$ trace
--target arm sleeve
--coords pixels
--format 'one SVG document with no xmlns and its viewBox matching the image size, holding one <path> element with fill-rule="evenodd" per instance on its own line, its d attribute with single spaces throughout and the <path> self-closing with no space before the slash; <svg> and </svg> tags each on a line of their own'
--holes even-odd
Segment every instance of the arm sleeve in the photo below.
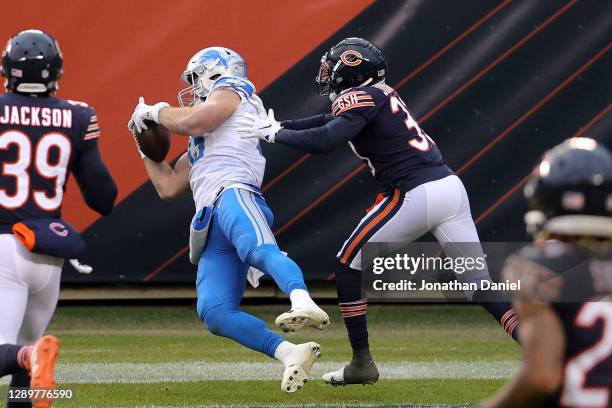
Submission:
<svg viewBox="0 0 612 408">
<path fill-rule="evenodd" d="M 112 211 L 117 195 L 117 187 L 105 164 L 102 162 L 96 138 L 85 142 L 80 151 L 73 168 L 74 175 L 87 205 L 95 211 L 103 215 L 107 215 Z"/>
<path fill-rule="evenodd" d="M 281 129 L 276 135 L 275 142 L 296 148 L 311 153 L 328 153 L 336 147 L 353 139 L 366 125 L 367 121 L 365 117 L 357 115 L 351 116 L 341 116 L 333 118 L 323 126 L 302 130 L 297 130 Z"/>
<path fill-rule="evenodd" d="M 321 114 L 305 118 L 293 120 L 289 120 L 281 121 L 281 126 L 286 129 L 295 130 L 303 130 L 323 126 L 332 120 L 334 117 L 330 114 Z"/>
</svg>

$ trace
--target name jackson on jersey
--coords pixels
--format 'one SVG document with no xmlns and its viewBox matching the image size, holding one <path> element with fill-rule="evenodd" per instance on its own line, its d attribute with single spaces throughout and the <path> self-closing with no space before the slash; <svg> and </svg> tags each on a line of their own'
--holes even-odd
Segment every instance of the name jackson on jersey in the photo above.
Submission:
<svg viewBox="0 0 612 408">
<path fill-rule="evenodd" d="M 27 126 L 40 126 L 47 127 L 68 128 L 72 128 L 72 109 L 66 109 L 55 108 L 35 106 L 27 106 L 5 105 L 0 111 L 0 124 L 8 125 Z M 78 102 L 68 101 L 76 104 Z"/>
<path fill-rule="evenodd" d="M 8 233 L 15 223 L 26 220 L 60 217 L 66 182 L 70 174 L 74 174 L 88 205 L 102 214 L 107 214 L 111 211 L 116 193 L 116 187 L 100 157 L 97 141 L 100 135 L 97 114 L 93 108 L 82 102 L 63 100 L 55 97 L 33 98 L 15 93 L 0 94 L 0 162 L 5 164 L 0 179 L 0 233 Z"/>
</svg>

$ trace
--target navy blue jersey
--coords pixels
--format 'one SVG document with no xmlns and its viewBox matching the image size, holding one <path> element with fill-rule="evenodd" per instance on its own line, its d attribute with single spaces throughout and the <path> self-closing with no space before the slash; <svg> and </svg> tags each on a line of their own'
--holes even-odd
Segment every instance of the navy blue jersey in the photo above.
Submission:
<svg viewBox="0 0 612 408">
<path fill-rule="evenodd" d="M 100 133 L 96 114 L 93 108 L 82 102 L 68 101 L 53 97 L 37 98 L 11 93 L 0 94 L 0 233 L 8 232 L 14 223 L 24 220 L 60 217 L 66 181 L 72 171 L 75 175 L 88 204 L 100 213 L 109 212 L 116 195 L 116 188 L 109 173 L 100 161 L 97 144 Z M 96 191 L 96 183 L 101 191 Z"/>
<path fill-rule="evenodd" d="M 519 252 L 518 256 L 527 262 L 523 264 L 521 275 L 522 291 L 533 294 L 540 299 L 542 294 L 547 297 L 553 310 L 561 322 L 565 337 L 565 348 L 563 380 L 561 389 L 539 406 L 544 407 L 612 407 L 612 259 L 608 248 L 600 246 L 598 251 L 561 242 L 530 245 Z"/>
<path fill-rule="evenodd" d="M 394 187 L 405 183 L 407 190 L 426 182 L 446 177 L 452 173 L 444 163 L 441 153 L 434 142 L 419 126 L 408 110 L 404 102 L 393 88 L 385 85 L 381 87 L 366 87 L 350 88 L 339 95 L 332 105 L 332 115 L 336 116 L 351 117 L 362 116 L 368 124 L 349 143 L 355 154 L 366 162 L 375 178 L 387 187 Z"/>
<path fill-rule="evenodd" d="M 348 142 L 355 154 L 367 164 L 375 178 L 381 183 L 386 191 L 391 191 L 396 187 L 400 187 L 405 191 L 427 182 L 443 178 L 453 173 L 444 162 L 441 154 L 435 143 L 419 126 L 408 110 L 398 94 L 389 86 L 356 87 L 345 90 L 333 102 L 331 115 L 320 115 L 305 119 L 281 122 L 283 128 L 277 134 L 274 141 L 312 152 L 319 153 L 326 152 L 339 144 Z"/>
</svg>

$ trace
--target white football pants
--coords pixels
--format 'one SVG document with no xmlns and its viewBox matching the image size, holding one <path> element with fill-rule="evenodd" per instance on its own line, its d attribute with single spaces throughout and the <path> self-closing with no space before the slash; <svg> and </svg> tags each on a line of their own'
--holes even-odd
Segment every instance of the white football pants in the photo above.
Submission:
<svg viewBox="0 0 612 408">
<path fill-rule="evenodd" d="M 61 272 L 64 259 L 32 253 L 11 234 L 0 234 L 0 344 L 6 343 L 24 345 L 33 344 L 42 336 L 55 310 L 59 295 Z"/>
<path fill-rule="evenodd" d="M 361 270 L 361 248 L 368 242 L 410 243 L 416 240 L 427 232 L 431 231 L 444 248 L 447 256 L 453 257 L 460 256 L 482 256 L 482 249 L 480 245 L 461 245 L 453 246 L 452 243 L 480 243 L 479 238 L 471 214 L 468 196 L 463 183 L 455 174 L 441 179 L 425 183 L 407 192 L 403 196 L 398 189 L 371 208 L 345 243 L 337 256 L 341 262 L 354 269 Z M 456 276 L 460 281 L 477 282 L 482 279 L 490 280 L 488 269 Z"/>
</svg>

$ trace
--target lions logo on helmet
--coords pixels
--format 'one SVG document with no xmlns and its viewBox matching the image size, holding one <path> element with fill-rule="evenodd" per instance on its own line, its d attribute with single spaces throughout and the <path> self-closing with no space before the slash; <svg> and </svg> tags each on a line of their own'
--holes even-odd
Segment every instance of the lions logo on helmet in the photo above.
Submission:
<svg viewBox="0 0 612 408">
<path fill-rule="evenodd" d="M 190 59 L 185 70 L 181 76 L 181 80 L 190 86 L 180 91 L 178 95 L 178 101 L 181 106 L 192 106 L 196 104 L 207 97 L 211 90 L 215 81 L 222 76 L 227 75 L 238 76 L 246 79 L 246 64 L 243 58 L 236 52 L 230 49 L 223 47 L 209 47 L 199 51 L 194 55 Z"/>
</svg>

